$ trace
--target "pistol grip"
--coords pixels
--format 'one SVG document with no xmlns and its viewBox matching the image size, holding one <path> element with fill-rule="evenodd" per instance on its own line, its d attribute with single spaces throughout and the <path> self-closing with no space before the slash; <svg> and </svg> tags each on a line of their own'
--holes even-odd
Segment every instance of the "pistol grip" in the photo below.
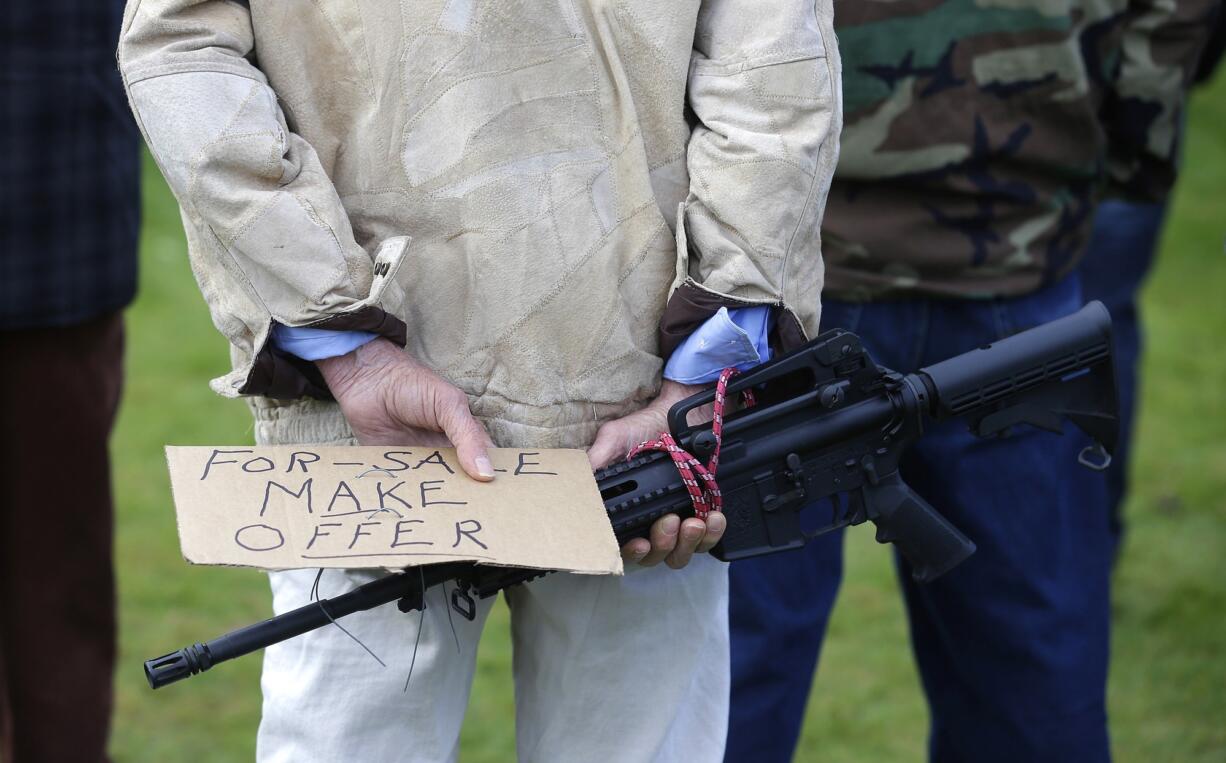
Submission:
<svg viewBox="0 0 1226 763">
<path fill-rule="evenodd" d="M 863 487 L 865 502 L 869 517 L 877 527 L 876 540 L 881 543 L 893 543 L 911 566 L 913 579 L 921 583 L 929 582 L 952 569 L 976 551 L 975 544 L 903 482 L 896 472 Z"/>
</svg>

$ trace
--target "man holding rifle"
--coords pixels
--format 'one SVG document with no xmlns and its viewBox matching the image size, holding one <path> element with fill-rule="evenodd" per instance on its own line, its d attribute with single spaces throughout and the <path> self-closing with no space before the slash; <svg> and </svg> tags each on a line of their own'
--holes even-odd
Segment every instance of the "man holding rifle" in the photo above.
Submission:
<svg viewBox="0 0 1226 763">
<path fill-rule="evenodd" d="M 182 206 L 194 269 L 219 329 L 230 339 L 235 370 L 213 383 L 222 395 L 249 397 L 259 443 L 454 443 L 466 471 L 477 480 L 495 478 L 484 450 L 489 446 L 586 447 L 595 467 L 621 457 L 628 445 L 661 431 L 666 409 L 722 365 L 751 363 L 814 334 L 822 275 L 817 232 L 837 150 L 840 79 L 829 0 L 657 0 L 288 4 L 264 0 L 132 0 L 118 51 L 131 103 L 155 157 Z M 672 515 L 623 550 L 628 562 L 672 566 L 609 580 L 557 575 L 510 595 L 516 651 L 517 745 L 524 760 L 719 760 L 727 715 L 726 573 L 722 565 L 691 555 L 719 541 L 723 517 L 679 523 Z M 457 620 L 462 649 L 455 654 L 442 601 L 416 621 L 388 607 L 354 616 L 352 627 L 393 669 L 383 670 L 334 627 L 270 648 L 265 657 L 261 760 L 443 760 L 455 757 L 486 601 L 471 624 Z M 307 603 L 314 572 L 273 573 L 274 609 L 282 611 Z M 357 572 L 323 579 L 326 595 L 368 579 Z M 404 675 L 416 651 L 413 686 L 403 693 Z"/>
</svg>

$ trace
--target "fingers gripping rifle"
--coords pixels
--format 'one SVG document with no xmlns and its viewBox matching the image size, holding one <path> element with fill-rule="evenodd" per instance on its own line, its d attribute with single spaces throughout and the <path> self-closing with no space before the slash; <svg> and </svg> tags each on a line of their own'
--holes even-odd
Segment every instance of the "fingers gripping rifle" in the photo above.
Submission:
<svg viewBox="0 0 1226 763">
<path fill-rule="evenodd" d="M 799 547 L 816 535 L 870 520 L 877 527 L 876 540 L 896 544 L 918 582 L 927 582 L 952 569 L 975 551 L 975 544 L 908 487 L 899 476 L 899 462 L 906 449 L 922 435 L 925 421 L 965 420 L 975 436 L 993 437 L 1023 423 L 1059 433 L 1066 418 L 1095 440 L 1079 457 L 1088 468 L 1105 469 L 1117 440 L 1117 409 L 1109 314 L 1097 301 L 1077 313 L 903 376 L 875 364 L 854 334 L 836 328 L 806 345 L 731 381 L 728 397 L 752 387 L 757 404 L 725 418 L 718 475 L 728 530 L 712 553 L 725 562 Z M 451 607 L 471 620 L 476 600 L 542 576 L 546 571 L 447 563 L 414 568 L 145 663 L 146 677 L 154 689 L 208 669 L 214 665 L 329 624 L 331 620 L 395 601 L 404 612 L 423 608 L 426 588 L 452 582 Z M 648 534 L 651 524 L 665 514 L 693 515 L 692 503 L 670 458 L 655 452 L 601 470 L 595 475 L 619 544 Z M 709 390 L 676 404 L 669 413 L 669 427 L 677 443 L 705 462 L 716 444 L 710 425 L 687 425 L 687 413 L 714 400 Z M 801 509 L 828 498 L 831 508 L 813 531 L 802 530 Z"/>
</svg>

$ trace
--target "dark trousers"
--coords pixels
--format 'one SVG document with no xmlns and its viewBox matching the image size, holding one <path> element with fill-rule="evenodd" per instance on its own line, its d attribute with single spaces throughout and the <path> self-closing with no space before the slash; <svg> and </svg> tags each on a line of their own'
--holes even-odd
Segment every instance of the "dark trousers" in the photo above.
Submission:
<svg viewBox="0 0 1226 763">
<path fill-rule="evenodd" d="M 120 398 L 123 327 L 118 312 L 71 327 L 0 332 L 0 435 L 3 439 L 0 452 L 0 544 L 0 759 L 17 763 L 95 763 L 105 759 L 112 700 L 112 678 L 116 649 L 115 595 L 112 568 L 112 505 L 107 442 Z"/>
<path fill-rule="evenodd" d="M 1085 300 L 1102 301 L 1113 317 L 1114 345 L 1121 416 L 1119 443 L 1112 463 L 1107 472 L 1112 529 L 1118 543 L 1123 534 L 1122 504 L 1125 497 L 1137 401 L 1139 366 L 1143 340 L 1138 312 L 1139 291 L 1151 267 L 1166 211 L 1165 205 L 1132 203 L 1110 199 L 1100 204 L 1096 215 L 1092 237 L 1085 257 L 1079 267 Z"/>
<path fill-rule="evenodd" d="M 978 545 L 977 553 L 955 570 L 927 585 L 912 583 L 905 561 L 898 562 L 914 653 L 931 711 L 930 758 L 940 762 L 1094 762 L 1109 760 L 1105 702 L 1109 639 L 1109 578 L 1111 551 L 1104 476 L 1077 465 L 1077 454 L 1089 441 L 1067 426 L 1063 436 L 1026 428 L 996 440 L 977 440 L 961 422 L 932 426 L 901 464 L 905 480 Z M 812 542 L 804 549 L 731 564 L 732 698 L 727 760 L 736 763 L 790 761 L 798 739 L 814 669 L 842 571 L 842 534 L 832 534 Z M 823 325 L 856 331 L 878 363 L 905 373 L 1076 310 L 1083 304 L 1075 277 L 1028 297 L 988 301 L 918 299 L 874 304 L 825 303 Z"/>
</svg>

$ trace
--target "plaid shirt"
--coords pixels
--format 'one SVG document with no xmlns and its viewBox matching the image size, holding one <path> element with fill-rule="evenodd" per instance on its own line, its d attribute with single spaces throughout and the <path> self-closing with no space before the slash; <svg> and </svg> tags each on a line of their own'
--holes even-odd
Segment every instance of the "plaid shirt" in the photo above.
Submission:
<svg viewBox="0 0 1226 763">
<path fill-rule="evenodd" d="M 8 0 L 0 5 L 0 84 L 3 114 L 0 120 L 0 330 L 77 324 L 130 303 L 136 288 L 136 252 L 139 221 L 139 136 L 131 118 L 115 63 L 114 53 L 122 16 L 122 0 Z"/>
</svg>

